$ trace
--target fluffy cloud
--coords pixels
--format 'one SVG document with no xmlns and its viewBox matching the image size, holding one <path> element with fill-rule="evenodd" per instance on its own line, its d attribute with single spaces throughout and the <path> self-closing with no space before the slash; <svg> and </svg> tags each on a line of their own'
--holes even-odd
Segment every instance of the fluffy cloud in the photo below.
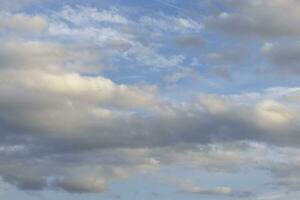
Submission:
<svg viewBox="0 0 300 200">
<path fill-rule="evenodd" d="M 0 18 L 0 28 L 5 31 L 0 49 L 0 175 L 4 181 L 24 190 L 63 190 L 75 193 L 99 193 L 107 191 L 111 182 L 126 178 L 135 173 L 146 173 L 159 170 L 161 166 L 178 165 L 211 171 L 232 172 L 246 166 L 255 167 L 271 171 L 277 186 L 286 185 L 299 190 L 299 184 L 288 170 L 295 171 L 295 178 L 299 169 L 295 157 L 288 158 L 290 151 L 281 156 L 288 161 L 272 161 L 277 149 L 299 147 L 299 130 L 300 114 L 299 105 L 299 88 L 272 88 L 253 93 L 220 94 L 198 93 L 197 97 L 186 102 L 167 99 L 157 86 L 148 84 L 138 85 L 119 82 L 104 75 L 109 66 L 104 66 L 103 58 L 108 64 L 120 59 L 124 62 L 118 62 L 121 75 L 126 74 L 129 67 L 135 74 L 142 65 L 145 74 L 150 71 L 172 72 L 163 79 L 168 83 L 176 83 L 183 79 L 198 77 L 195 69 L 185 66 L 188 58 L 176 50 L 165 53 L 163 45 L 169 34 L 177 35 L 175 41 L 178 46 L 193 49 L 204 48 L 202 40 L 198 35 L 202 29 L 201 23 L 186 17 L 161 14 L 157 16 L 147 15 L 133 19 L 117 9 L 101 10 L 89 7 L 75 6 L 65 6 L 60 11 L 52 12 L 47 18 L 37 15 L 15 14 L 3 14 Z M 223 13 L 208 23 L 227 32 L 233 32 L 237 34 L 267 36 L 298 35 L 297 27 L 290 27 L 286 22 L 290 19 L 284 18 L 278 23 L 265 24 L 269 19 L 269 15 L 279 20 L 276 12 L 282 5 L 290 10 L 291 19 L 297 21 L 295 14 L 298 8 L 295 0 L 267 2 L 261 0 L 255 2 L 231 3 L 233 10 L 231 14 Z M 290 71 L 296 71 L 298 47 L 276 50 L 277 46 L 270 43 L 262 48 L 262 53 L 275 65 L 291 64 Z M 247 197 L 250 193 L 239 192 L 230 187 L 207 187 L 191 186 L 184 188 L 184 192 L 203 195 L 229 197 Z M 219 51 L 206 57 L 218 64 L 242 63 L 248 52 Z M 219 73 L 226 76 L 226 69 L 220 69 Z M 7 35 L 8 32 L 13 33 L 14 37 Z M 262 8 L 266 8 L 266 17 Z M 41 31 L 45 34 L 34 34 Z M 268 154 L 269 148 L 273 153 Z M 246 31 L 240 29 L 245 27 Z"/>
<path fill-rule="evenodd" d="M 240 155 L 233 152 L 212 151 L 211 153 L 197 153 L 192 149 L 188 152 L 180 150 L 177 154 L 171 153 L 163 154 L 161 150 L 154 149 L 187 144 L 191 147 L 198 144 L 204 145 L 222 141 L 232 142 L 237 141 L 249 140 L 279 145 L 299 145 L 297 135 L 299 115 L 298 111 L 281 102 L 289 93 L 276 97 L 271 90 L 265 94 L 256 94 L 264 100 L 257 98 L 250 104 L 247 95 L 222 96 L 207 94 L 201 95 L 201 102 L 184 107 L 161 102 L 153 89 L 144 89 L 133 86 L 119 85 L 104 77 L 86 77 L 76 73 L 38 70 L 8 69 L 3 68 L 1 72 L 1 98 L 0 105 L 2 112 L 0 116 L 2 142 L 5 164 L 1 168 L 0 172 L 6 181 L 24 189 L 60 188 L 73 192 L 101 192 L 106 190 L 106 183 L 126 177 L 123 172 L 113 176 L 116 171 L 106 172 L 101 172 L 106 165 L 116 167 L 120 167 L 129 172 L 133 169 L 143 171 L 156 168 L 161 163 L 180 162 L 189 163 L 207 168 L 233 168 L 232 161 L 238 164 L 242 160 Z M 78 165 L 86 169 L 85 158 L 91 158 L 93 154 L 98 155 L 100 160 L 86 161 L 89 166 L 94 166 L 90 171 L 92 175 L 81 177 L 82 171 L 76 168 L 74 173 L 66 174 L 65 170 L 71 170 L 70 163 L 83 161 Z M 147 148 L 155 150 L 149 153 L 143 151 L 139 154 L 132 154 L 135 148 Z M 125 160 L 118 157 L 123 154 L 114 150 L 128 148 Z M 18 175 L 25 167 L 29 172 L 23 176 Z M 108 153 L 116 161 L 104 160 Z M 113 175 L 107 178 L 103 175 L 108 173 Z M 29 161 L 37 162 L 34 167 Z M 99 178 L 95 179 L 96 173 Z"/>
<path fill-rule="evenodd" d="M 172 153 L 172 148 L 164 154 L 159 148 L 176 147 L 181 144 L 187 144 L 191 147 L 198 144 L 206 145 L 222 141 L 232 142 L 237 141 L 249 140 L 279 145 L 300 145 L 297 135 L 299 116 L 299 112 L 293 107 L 282 101 L 290 92 L 280 93 L 280 89 L 257 94 L 255 98 L 250 101 L 248 96 L 242 94 L 227 96 L 204 94 L 200 96 L 200 101 L 183 107 L 162 101 L 155 89 L 149 86 L 144 88 L 135 86 L 117 84 L 106 78 L 99 76 L 86 76 L 60 68 L 64 56 L 56 52 L 58 47 L 45 43 L 20 43 L 26 46 L 28 50 L 23 52 L 17 48 L 3 48 L 3 55 L 15 55 L 21 59 L 15 61 L 6 56 L 9 61 L 2 63 L 1 70 L 0 107 L 2 111 L 0 117 L 2 155 L 0 173 L 4 181 L 13 184 L 22 189 L 33 190 L 59 188 L 72 192 L 102 192 L 106 190 L 108 182 L 124 178 L 136 170 L 143 172 L 155 169 L 162 163 L 184 162 L 205 168 L 233 168 L 232 161 L 238 164 L 241 160 L 241 155 L 231 152 L 213 151 L 207 154 L 200 149 L 198 153 L 191 150 Z M 142 151 L 138 154 L 133 152 L 138 148 L 150 148 L 150 152 Z M 28 60 L 25 68 L 19 66 L 22 59 Z M 27 172 L 25 176 L 21 173 L 25 168 Z M 70 167 L 73 162 L 77 163 L 76 167 Z M 126 149 L 125 154 L 117 149 Z M 119 155 L 126 155 L 125 159 Z M 97 160 L 91 161 L 95 156 Z M 87 175 L 85 171 L 92 173 Z"/>
</svg>

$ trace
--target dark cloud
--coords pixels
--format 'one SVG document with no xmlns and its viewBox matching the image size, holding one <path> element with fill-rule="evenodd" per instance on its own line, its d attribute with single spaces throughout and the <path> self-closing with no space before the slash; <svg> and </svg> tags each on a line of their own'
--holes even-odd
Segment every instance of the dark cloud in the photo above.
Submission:
<svg viewBox="0 0 300 200">
<path fill-rule="evenodd" d="M 271 65 L 280 73 L 286 73 L 290 75 L 300 74 L 300 57 L 299 59 L 300 51 L 300 46 L 298 43 L 290 44 L 274 44 L 268 43 L 263 46 L 262 50 L 263 52 L 263 56 L 265 56 Z"/>
</svg>

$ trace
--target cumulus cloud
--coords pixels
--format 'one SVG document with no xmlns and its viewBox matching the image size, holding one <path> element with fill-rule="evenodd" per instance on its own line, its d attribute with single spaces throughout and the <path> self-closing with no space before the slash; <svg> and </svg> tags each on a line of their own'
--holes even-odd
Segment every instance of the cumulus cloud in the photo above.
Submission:
<svg viewBox="0 0 300 200">
<path fill-rule="evenodd" d="M 257 98 L 250 104 L 247 95 L 222 96 L 209 94 L 200 95 L 200 101 L 183 107 L 162 101 L 155 89 L 150 86 L 145 88 L 134 86 L 118 84 L 106 78 L 99 76 L 91 77 L 72 72 L 61 70 L 50 70 L 34 67 L 23 69 L 14 64 L 9 68 L 2 66 L 1 71 L 0 106 L 1 110 L 0 121 L 2 145 L 10 147 L 5 150 L 0 172 L 4 180 L 23 189 L 61 188 L 73 192 L 101 192 L 106 190 L 106 184 L 111 181 L 126 177 L 124 171 L 135 169 L 141 171 L 156 169 L 160 163 L 175 162 L 190 162 L 196 166 L 224 168 L 232 166 L 230 161 L 238 162 L 242 159 L 238 154 L 227 152 L 215 151 L 211 154 L 196 153 L 192 151 L 178 154 L 159 154 L 168 156 L 155 156 L 155 152 L 149 153 L 131 154 L 137 148 L 160 148 L 176 146 L 182 144 L 195 145 L 200 144 L 204 145 L 222 141 L 230 142 L 248 140 L 259 142 L 264 142 L 276 145 L 300 145 L 297 135 L 299 116 L 299 112 L 295 108 L 281 102 L 288 93 L 283 93 L 279 98 L 272 94 L 272 90 L 258 94 L 263 100 Z M 79 162 L 79 166 L 86 168 L 86 162 L 90 166 L 95 166 L 90 170 L 92 175 L 82 177 L 83 172 L 75 168 L 76 173 L 66 174 L 65 170 L 71 170 L 70 166 L 74 162 Z M 98 172 L 105 165 L 124 168 L 120 171 Z M 120 159 L 120 152 L 113 150 L 122 149 L 129 149 L 126 154 L 128 159 Z M 87 158 L 93 158 L 93 154 L 99 156 L 99 160 L 82 162 Z M 28 169 L 27 175 L 19 175 L 24 169 Z M 18 148 L 14 149 L 15 144 L 20 146 L 23 154 Z M 110 157 L 115 160 L 106 159 L 108 150 Z M 60 62 L 53 59 L 53 65 Z M 103 174 L 112 174 L 108 178 Z M 149 156 L 142 159 L 145 154 Z M 240 103 L 249 102 L 245 105 Z M 10 52 L 10 48 L 5 49 Z"/>
<path fill-rule="evenodd" d="M 297 133 L 299 116 L 298 112 L 280 102 L 284 97 L 280 96 L 275 100 L 267 100 L 272 96 L 272 92 L 265 97 L 262 93 L 263 102 L 258 97 L 255 102 L 249 104 L 247 95 L 222 96 L 207 94 L 201 95 L 200 102 L 188 107 L 172 106 L 167 103 L 160 102 L 159 97 L 151 88 L 144 89 L 133 86 L 119 85 L 104 77 L 85 77 L 79 74 L 63 72 L 59 73 L 40 70 L 21 70 L 1 69 L 1 98 L 0 105 L 2 112 L 0 116 L 1 126 L 2 145 L 9 146 L 3 159 L 7 161 L 1 168 L 0 172 L 5 181 L 14 184 L 22 189 L 62 188 L 72 192 L 101 192 L 106 190 L 106 183 L 126 176 L 118 172 L 116 178 L 105 178 L 104 173 L 99 173 L 99 179 L 94 179 L 95 174 L 90 176 L 81 178 L 77 173 L 71 174 L 65 174 L 66 169 L 70 170 L 70 163 L 91 157 L 96 152 L 100 160 L 88 161 L 89 165 L 99 166 L 108 165 L 122 167 L 126 170 L 135 169 L 142 171 L 154 169 L 161 163 L 176 162 L 185 162 L 208 168 L 232 168 L 232 161 L 239 163 L 241 159 L 240 155 L 232 152 L 213 151 L 209 153 L 183 152 L 167 154 L 143 152 L 132 155 L 136 148 L 160 148 L 176 146 L 182 144 L 188 144 L 192 146 L 198 144 L 204 145 L 222 141 L 228 142 L 248 140 L 279 145 L 298 145 Z M 126 154 L 128 159 L 120 159 L 120 153 L 112 149 L 126 148 L 130 150 Z M 111 157 L 116 160 L 104 160 L 108 149 L 111 149 Z M 21 152 L 13 145 L 21 145 L 23 154 L 21 160 L 17 159 Z M 19 176 L 20 171 L 25 168 L 29 171 L 26 175 Z M 36 167 L 28 162 L 36 159 Z M 100 169 L 96 168 L 90 171 L 96 173 Z M 78 155 L 72 162 L 74 154 Z M 45 165 L 54 168 L 49 170 Z M 83 152 L 89 152 L 87 157 Z M 136 156 L 145 158 L 139 160 Z M 85 167 L 84 161 L 80 164 Z M 247 105 L 240 104 L 244 101 Z M 50 179 L 55 176 L 55 180 Z"/>
<path fill-rule="evenodd" d="M 271 171 L 277 185 L 285 184 L 298 189 L 300 184 L 287 171 L 297 171 L 298 167 L 292 158 L 285 163 L 276 162 L 272 163 L 266 149 L 296 148 L 300 142 L 298 135 L 300 118 L 299 103 L 299 88 L 271 88 L 254 93 L 212 94 L 203 92 L 195 93 L 196 98 L 185 102 L 173 101 L 167 98 L 159 89 L 159 85 L 120 83 L 107 73 L 108 66 L 103 66 L 102 59 L 109 63 L 121 60 L 119 68 L 126 68 L 119 73 L 125 76 L 129 67 L 135 73 L 139 66 L 145 74 L 152 70 L 172 72 L 163 79 L 168 83 L 177 83 L 184 79 L 198 77 L 197 71 L 191 67 L 183 67 L 189 59 L 185 54 L 175 51 L 164 53 L 163 41 L 167 41 L 166 34 L 181 35 L 175 38 L 175 43 L 180 47 L 196 49 L 203 48 L 203 40 L 198 36 L 202 28 L 201 22 L 178 15 L 174 16 L 165 14 L 140 16 L 134 19 L 117 9 L 108 9 L 104 10 L 81 6 L 66 6 L 46 17 L 39 15 L 1 13 L 0 26 L 6 36 L 1 35 L 0 60 L 0 175 L 4 181 L 23 190 L 63 190 L 75 193 L 99 193 L 107 191 L 111 182 L 124 179 L 135 173 L 148 173 L 169 165 L 176 164 L 204 170 L 230 172 L 237 170 L 242 166 L 251 165 Z M 280 23 L 265 24 L 270 15 L 276 19 L 279 5 L 291 10 L 291 16 L 298 9 L 295 1 L 275 1 L 271 3 L 261 0 L 256 4 L 249 1 L 242 3 L 232 3 L 233 13 L 224 13 L 207 23 L 228 32 L 267 36 L 298 35 L 297 27 L 287 26 L 285 17 Z M 292 60 L 290 70 L 294 71 L 297 64 L 298 47 L 275 50 L 277 46 L 269 43 L 262 48 L 262 53 L 274 64 L 279 66 Z M 234 197 L 247 197 L 250 193 L 237 191 L 233 188 L 225 186 L 209 187 L 190 186 L 183 189 L 184 192 L 211 196 Z M 242 63 L 248 52 L 217 51 L 205 57 L 220 65 Z M 219 73 L 226 77 L 226 69 L 220 69 Z M 268 18 L 263 14 L 261 8 L 266 8 Z M 21 3 L 26 1 L 11 1 L 11 7 L 15 3 Z M 17 33 L 12 38 L 5 33 Z M 44 32 L 42 36 L 35 32 Z M 245 26 L 246 31 L 239 30 Z M 294 14 L 291 20 L 296 20 Z"/>
</svg>

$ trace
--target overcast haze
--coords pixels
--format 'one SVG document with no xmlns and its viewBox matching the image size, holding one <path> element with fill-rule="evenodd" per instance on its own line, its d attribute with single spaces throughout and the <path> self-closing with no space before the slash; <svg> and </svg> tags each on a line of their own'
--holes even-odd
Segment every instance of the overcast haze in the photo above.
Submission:
<svg viewBox="0 0 300 200">
<path fill-rule="evenodd" d="M 300 198 L 300 1 L 296 0 L 137 0 L 0 0 L 0 199 L 11 200 L 69 200 L 123 199 L 163 200 L 167 199 L 182 200 L 296 200 Z"/>
</svg>

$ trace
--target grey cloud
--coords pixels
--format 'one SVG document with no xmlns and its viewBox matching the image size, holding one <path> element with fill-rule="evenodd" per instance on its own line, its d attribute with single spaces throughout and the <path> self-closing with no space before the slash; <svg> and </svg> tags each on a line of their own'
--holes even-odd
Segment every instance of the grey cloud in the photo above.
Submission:
<svg viewBox="0 0 300 200">
<path fill-rule="evenodd" d="M 39 86 L 25 82 L 16 84 L 2 78 L 3 84 L 7 84 L 14 89 L 7 93 L 3 92 L 4 97 L 9 94 L 9 99 L 2 98 L 1 105 L 4 111 L 1 115 L 1 119 L 4 137 L 14 136 L 19 132 L 23 132 L 22 137 L 34 137 L 42 147 L 49 148 L 54 145 L 58 147 L 52 150 L 74 149 L 85 149 L 117 147 L 125 147 L 162 146 L 180 143 L 210 143 L 220 140 L 234 141 L 239 140 L 247 140 L 264 141 L 280 145 L 296 145 L 300 142 L 297 138 L 297 130 L 298 112 L 276 101 L 267 100 L 260 102 L 253 106 L 239 106 L 226 101 L 216 100 L 220 97 L 206 96 L 201 98 L 201 104 L 206 110 L 180 109 L 162 105 L 152 96 L 137 89 L 124 86 L 118 86 L 107 80 L 100 78 L 84 78 L 77 75 L 66 76 L 62 75 L 57 75 L 47 78 L 48 74 L 38 74 L 43 79 L 31 77 L 30 81 L 39 81 Z M 150 116 L 140 116 L 134 109 L 143 109 Z M 52 78 L 56 81 L 57 87 L 51 83 Z M 281 131 L 289 132 L 284 137 Z M 18 123 L 8 116 L 14 116 Z M 17 132 L 8 136 L 6 133 Z M 46 76 L 47 83 L 42 81 Z M 36 93 L 40 95 L 27 95 Z M 22 98 L 22 102 L 17 100 Z M 33 105 L 43 105 L 38 107 Z M 27 92 L 18 92 L 23 90 Z"/>
<path fill-rule="evenodd" d="M 53 42 L 43 42 L 35 40 L 30 41 L 26 41 L 20 38 L 11 39 L 10 38 L 1 40 L 2 44 L 0 48 L 0 68 L 4 68 L 13 70 L 32 69 L 42 69 L 52 71 L 64 71 L 80 73 L 86 73 L 97 72 L 101 71 L 103 67 L 101 63 L 101 58 L 98 54 L 100 48 L 90 45 L 76 45 L 78 44 L 63 45 Z M 17 57 L 19 59 L 14 59 Z"/>
<path fill-rule="evenodd" d="M 228 0 L 225 4 L 233 9 L 233 13 L 221 13 L 217 16 L 212 18 L 208 21 L 207 26 L 215 27 L 229 34 L 233 34 L 239 36 L 269 37 L 285 37 L 294 36 L 298 37 L 300 33 L 300 29 L 298 27 L 300 5 L 297 0 L 279 0 L 273 1 L 263 0 L 253 1 L 249 0 L 240 2 Z"/>
<path fill-rule="evenodd" d="M 11 93 L 10 99 L 28 99 L 26 104 L 19 101 L 11 101 L 3 99 L 1 103 L 3 110 L 7 112 L 1 114 L 2 135 L 9 138 L 21 133 L 20 137 L 29 137 L 35 146 L 48 151 L 75 151 L 89 149 L 127 147 L 145 147 L 173 145 L 179 143 L 197 143 L 204 144 L 222 140 L 228 141 L 245 140 L 264 141 L 280 145 L 298 145 L 297 128 L 298 113 L 287 107 L 275 101 L 264 101 L 252 107 L 243 107 L 217 100 L 218 97 L 201 98 L 202 104 L 207 110 L 197 111 L 166 108 L 152 101 L 138 91 L 131 93 L 130 88 L 118 90 L 116 85 L 111 88 L 117 92 L 116 96 L 102 89 L 108 96 L 101 97 L 101 93 L 97 95 L 97 89 L 90 98 L 85 91 L 75 94 L 62 91 L 57 91 L 50 87 L 50 92 L 41 92 L 47 97 L 44 99 L 26 95 L 35 91 L 34 87 L 25 89 L 26 93 Z M 131 105 L 139 105 L 148 112 L 157 106 L 158 110 L 148 116 L 139 116 Z M 112 103 L 112 99 L 119 96 L 123 98 L 120 102 Z M 17 123 L 8 116 L 15 116 Z M 38 107 L 31 105 L 32 103 L 44 106 Z M 53 99 L 48 104 L 46 99 Z M 288 132 L 284 137 L 282 131 Z M 128 97 L 128 104 L 124 101 Z M 14 107 L 15 103 L 19 107 Z M 56 145 L 55 149 L 51 148 Z M 104 101 L 109 101 L 109 104 Z"/>
<path fill-rule="evenodd" d="M 201 37 L 196 35 L 195 37 L 195 35 L 189 36 L 188 35 L 186 36 L 177 37 L 175 40 L 175 43 L 179 46 L 187 48 L 191 48 L 196 49 L 203 48 L 205 45 L 205 43 Z"/>
<path fill-rule="evenodd" d="M 299 148 L 295 147 L 296 148 L 283 148 L 278 151 L 277 152 L 277 157 L 281 157 L 281 159 L 276 158 L 275 160 L 270 160 L 272 161 L 267 162 L 261 166 L 264 169 L 270 171 L 273 178 L 268 184 L 273 187 L 280 188 L 285 188 L 287 192 L 288 191 L 298 191 L 300 187 L 300 183 L 299 179 L 300 175 L 300 168 L 298 154 L 299 156 Z"/>
<path fill-rule="evenodd" d="M 65 190 L 66 191 L 73 193 L 102 193 L 106 191 L 107 189 L 107 187 L 104 182 L 103 184 L 102 182 L 98 183 L 97 180 L 93 180 L 91 177 L 91 180 L 85 181 L 81 179 L 73 180 L 75 179 L 64 179 L 55 183 L 55 187 L 56 186 Z"/>
<path fill-rule="evenodd" d="M 299 57 L 300 53 L 300 46 L 298 43 L 290 44 L 274 44 L 268 43 L 263 46 L 262 51 L 263 54 L 274 68 L 277 71 L 286 73 L 290 75 L 295 74 L 299 74 L 300 72 L 300 61 Z"/>
<path fill-rule="evenodd" d="M 231 80 L 232 78 L 231 70 L 229 66 L 227 65 L 221 65 L 217 66 L 213 68 L 213 72 L 217 75 L 225 79 L 226 80 Z"/>
<path fill-rule="evenodd" d="M 294 163 L 296 159 L 291 161 L 283 163 L 274 163 L 270 170 L 272 173 L 274 178 L 274 182 L 270 183 L 278 187 L 284 187 L 290 190 L 299 190 L 300 186 L 300 180 L 299 182 L 300 172 L 299 174 L 300 167 L 298 163 Z"/>
<path fill-rule="evenodd" d="M 0 68 L 9 68 L 13 69 L 24 68 L 37 68 L 41 67 L 46 68 L 44 67 L 50 68 L 58 63 L 66 56 L 66 50 L 59 45 L 52 43 L 42 43 L 35 41 L 26 41 L 21 40 L 11 40 L 3 41 L 3 44 L 0 49 L 0 57 L 1 59 L 0 64 Z M 14 59 L 17 57 L 19 59 Z"/>
<path fill-rule="evenodd" d="M 258 93 L 259 98 L 254 99 L 242 94 L 230 95 L 201 94 L 200 98 L 188 103 L 179 104 L 170 102 L 160 95 L 155 86 L 140 86 L 119 84 L 96 73 L 91 76 L 84 75 L 87 61 L 97 62 L 97 54 L 93 54 L 93 50 L 82 51 L 78 46 L 61 45 L 49 42 L 25 41 L 21 40 L 5 40 L 0 50 L 0 164 L 0 175 L 4 181 L 24 190 L 41 190 L 45 189 L 64 190 L 77 193 L 94 193 L 105 192 L 111 182 L 125 178 L 134 173 L 145 172 L 158 169 L 162 164 L 181 163 L 204 169 L 229 170 L 234 169 L 246 160 L 239 153 L 223 148 L 212 150 L 206 146 L 218 143 L 232 143 L 244 141 L 262 142 L 279 146 L 298 146 L 300 141 L 298 135 L 299 131 L 299 108 L 283 100 L 288 93 L 283 94 L 279 97 L 270 95 L 265 91 Z M 176 68 L 186 60 L 184 55 L 167 56 L 161 55 L 155 47 L 145 45 L 137 41 L 135 35 L 122 29 L 92 26 L 88 27 L 81 27 L 82 23 L 90 20 L 87 16 L 91 10 L 99 21 L 107 23 L 127 24 L 126 19 L 114 11 L 110 13 L 84 8 L 72 28 L 60 21 L 50 20 L 49 36 L 63 40 L 67 38 L 74 42 L 80 38 L 80 46 L 87 41 L 95 42 L 98 50 L 117 49 L 117 55 L 121 52 L 125 59 L 133 59 L 147 66 Z M 157 28 L 160 32 L 198 32 L 201 28 L 199 23 L 184 18 L 164 16 L 163 20 L 153 17 L 146 17 L 141 19 L 145 33 Z M 197 190 L 200 194 L 234 194 L 227 188 Z M 192 69 L 173 74 L 168 80 L 174 82 L 194 73 Z M 68 10 L 63 17 L 69 21 L 76 14 L 74 10 Z M 218 60 L 230 63 L 236 56 L 225 56 Z M 184 38 L 182 42 L 190 46 L 194 40 Z M 206 147 L 198 148 L 199 144 Z"/>
<path fill-rule="evenodd" d="M 227 49 L 229 48 L 225 48 L 225 50 L 223 50 L 216 52 L 209 53 L 204 56 L 204 58 L 214 65 L 211 70 L 215 75 L 217 75 L 226 80 L 231 80 L 232 76 L 232 73 L 238 71 L 233 67 L 238 66 L 240 66 L 246 63 L 249 56 L 250 52 L 247 48 L 236 47 L 236 50 L 231 50 L 234 48 Z"/>
<path fill-rule="evenodd" d="M 215 52 L 207 54 L 205 57 L 211 61 L 216 63 L 223 64 L 243 64 L 246 60 L 249 54 L 249 52 L 247 49 L 243 48 L 237 48 L 237 50 L 233 50 L 227 49 L 219 52 Z"/>
</svg>

